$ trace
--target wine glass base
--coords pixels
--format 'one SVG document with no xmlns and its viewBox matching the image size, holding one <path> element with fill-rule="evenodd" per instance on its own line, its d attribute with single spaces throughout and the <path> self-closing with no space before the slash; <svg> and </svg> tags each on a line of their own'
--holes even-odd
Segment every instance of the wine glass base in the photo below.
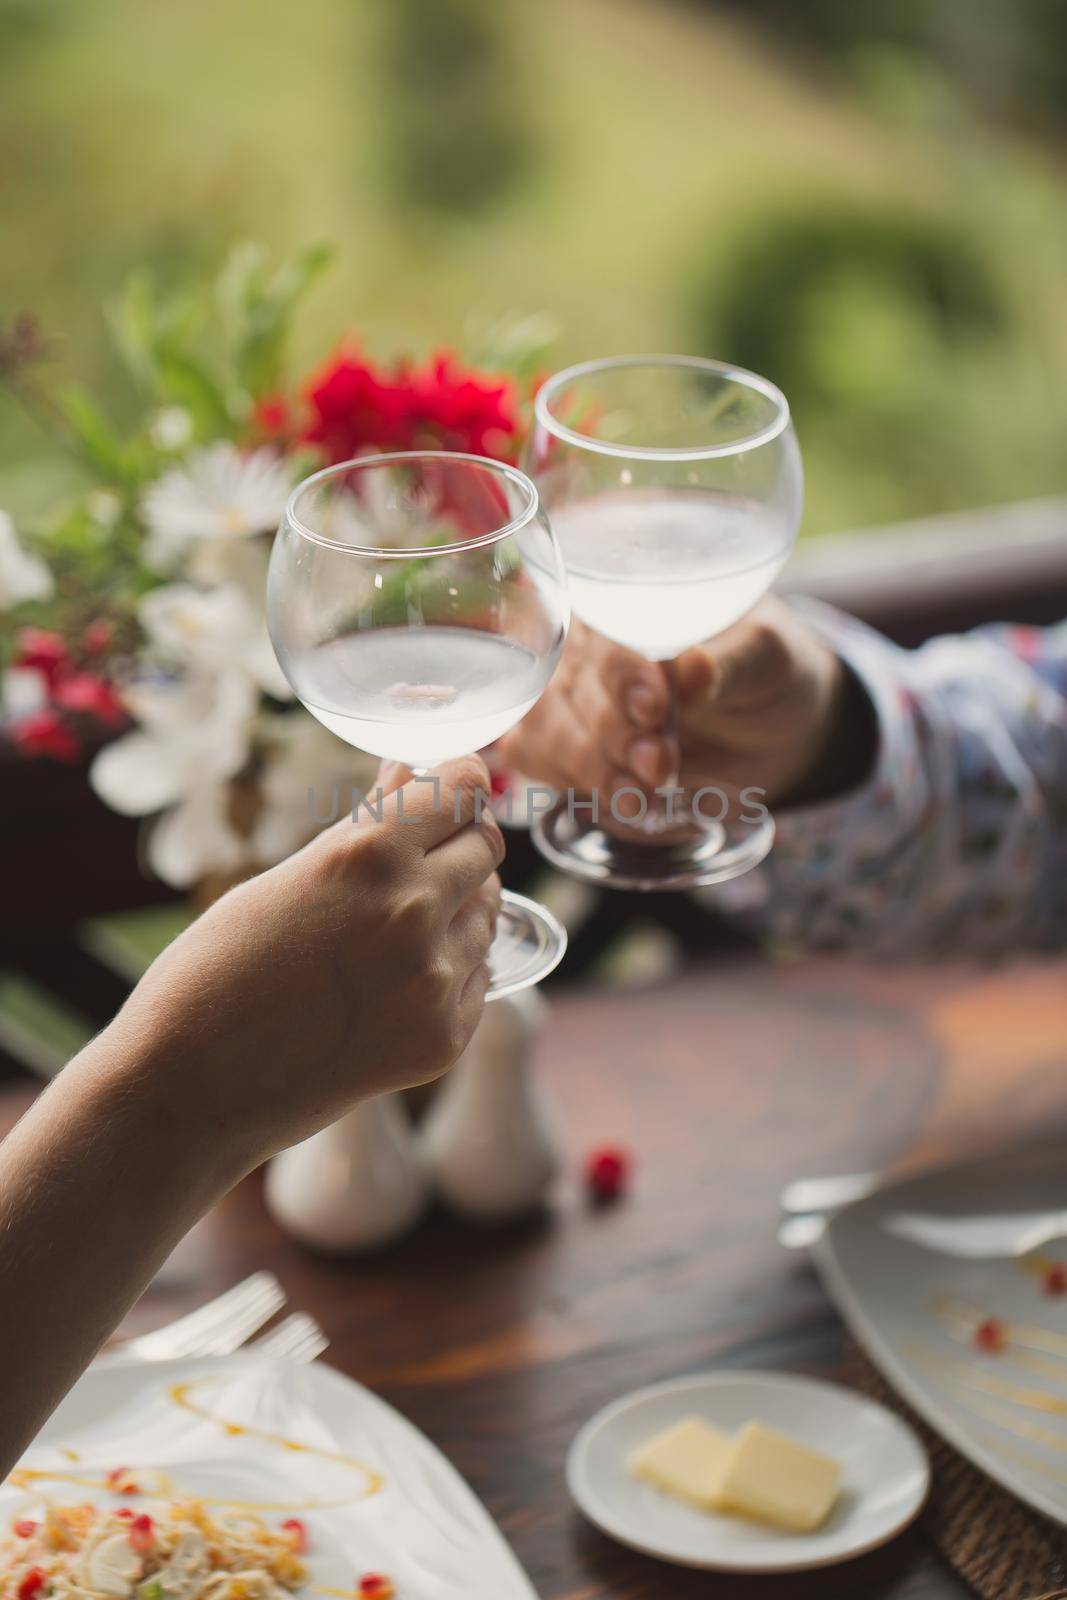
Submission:
<svg viewBox="0 0 1067 1600">
<path fill-rule="evenodd" d="M 755 823 L 736 822 L 728 825 L 708 821 L 698 832 L 676 842 L 657 844 L 633 842 L 575 815 L 573 807 L 561 803 L 536 821 L 531 834 L 540 853 L 553 865 L 570 875 L 608 887 L 649 892 L 678 890 L 724 882 L 748 872 L 765 860 L 773 845 L 776 830 L 770 815 Z"/>
<path fill-rule="evenodd" d="M 567 949 L 567 934 L 561 923 L 540 904 L 506 889 L 502 893 L 496 933 L 488 958 L 491 980 L 486 1001 L 498 999 L 539 983 L 559 965 Z"/>
</svg>

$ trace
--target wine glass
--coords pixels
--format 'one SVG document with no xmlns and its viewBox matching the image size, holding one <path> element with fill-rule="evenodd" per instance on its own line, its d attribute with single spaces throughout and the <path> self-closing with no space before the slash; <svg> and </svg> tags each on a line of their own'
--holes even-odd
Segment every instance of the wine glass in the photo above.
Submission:
<svg viewBox="0 0 1067 1600">
<path fill-rule="evenodd" d="M 657 356 L 596 360 L 562 370 L 540 388 L 524 465 L 539 489 L 566 563 L 573 612 L 594 630 L 654 661 L 669 663 L 677 654 L 732 625 L 763 596 L 787 558 L 799 528 L 803 489 L 801 460 L 785 397 L 772 383 L 748 371 L 699 357 Z M 636 820 L 628 822 L 600 796 L 597 816 L 577 808 L 572 795 L 537 820 L 534 839 L 548 860 L 577 876 L 625 888 L 670 889 L 725 881 L 755 867 L 772 847 L 775 825 L 761 799 L 710 785 L 693 794 L 669 784 Z"/>
<path fill-rule="evenodd" d="M 531 480 L 511 466 L 469 454 L 421 451 L 364 457 L 319 471 L 294 489 L 273 547 L 268 579 L 268 626 L 280 665 L 297 696 L 319 721 L 349 744 L 408 766 L 418 776 L 439 763 L 488 745 L 509 730 L 540 697 L 557 663 L 570 619 L 566 583 L 555 538 Z M 557 966 L 566 948 L 566 933 L 551 913 L 524 897 L 505 891 L 490 957 L 491 984 L 487 998 L 497 998 L 538 982 Z"/>
</svg>

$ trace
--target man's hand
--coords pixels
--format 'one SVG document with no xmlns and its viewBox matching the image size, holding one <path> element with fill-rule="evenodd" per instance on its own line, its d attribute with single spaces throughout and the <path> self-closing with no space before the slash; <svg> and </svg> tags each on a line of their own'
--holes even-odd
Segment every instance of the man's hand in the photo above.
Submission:
<svg viewBox="0 0 1067 1600">
<path fill-rule="evenodd" d="M 559 668 L 540 701 L 503 742 L 504 759 L 530 778 L 584 794 L 597 790 L 605 803 L 621 787 L 636 786 L 648 792 L 676 780 L 691 789 L 705 784 L 736 789 L 761 788 L 772 806 L 796 797 L 809 798 L 848 783 L 835 749 L 849 734 L 850 681 L 839 658 L 783 603 L 771 597 L 730 629 L 667 664 L 653 663 L 575 623 Z"/>
</svg>

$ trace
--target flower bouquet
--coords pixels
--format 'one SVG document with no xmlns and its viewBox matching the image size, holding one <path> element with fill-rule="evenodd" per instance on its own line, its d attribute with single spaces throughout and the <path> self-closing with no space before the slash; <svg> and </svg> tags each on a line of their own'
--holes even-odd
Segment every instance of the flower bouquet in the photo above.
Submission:
<svg viewBox="0 0 1067 1600">
<path fill-rule="evenodd" d="M 472 365 L 446 350 L 421 361 L 374 362 L 348 337 L 310 377 L 291 383 L 285 369 L 287 337 L 299 303 L 328 260 L 320 249 L 275 268 L 259 246 L 237 248 L 214 279 L 163 295 L 143 273 L 132 276 L 109 316 L 109 328 L 136 398 L 132 421 L 121 427 L 88 391 L 55 383 L 50 348 L 33 320 L 24 316 L 0 334 L 0 380 L 79 460 L 85 485 L 37 526 L 19 529 L 0 511 L 0 740 L 20 761 L 85 768 L 91 788 L 115 813 L 146 820 L 144 858 L 152 874 L 174 888 L 230 881 L 282 859 L 317 829 L 308 793 L 370 786 L 370 760 L 340 742 L 294 702 L 274 659 L 264 621 L 264 589 L 271 539 L 293 484 L 316 467 L 378 450 L 439 448 L 512 459 L 520 447 L 528 400 L 550 331 L 540 317 L 496 328 Z"/>
</svg>

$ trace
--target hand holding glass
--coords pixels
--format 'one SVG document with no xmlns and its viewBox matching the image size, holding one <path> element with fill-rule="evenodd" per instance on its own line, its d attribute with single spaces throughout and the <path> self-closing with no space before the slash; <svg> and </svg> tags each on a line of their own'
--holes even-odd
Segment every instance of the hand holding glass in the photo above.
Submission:
<svg viewBox="0 0 1067 1600">
<path fill-rule="evenodd" d="M 651 660 L 666 662 L 738 621 L 768 590 L 795 542 L 802 504 L 801 461 L 785 398 L 770 382 L 740 369 L 695 357 L 615 358 L 576 366 L 555 375 L 540 389 L 525 463 L 551 519 L 564 558 L 574 613 L 594 630 Z M 763 806 L 748 815 L 719 794 L 713 808 L 676 786 L 671 794 L 651 803 L 637 823 L 606 828 L 601 815 L 579 814 L 570 797 L 537 822 L 533 837 L 548 859 L 573 874 L 622 888 L 671 889 L 724 881 L 748 870 L 765 857 L 774 839 L 773 822 Z M 601 813 L 612 797 L 599 796 Z"/>
<path fill-rule="evenodd" d="M 566 584 L 556 543 L 533 484 L 513 467 L 477 457 L 438 451 L 367 457 L 326 469 L 295 489 L 275 542 L 268 581 L 268 622 L 278 660 L 295 693 L 312 714 L 347 743 L 409 767 L 416 773 L 494 742 L 520 720 L 544 691 L 559 658 L 569 618 Z M 567 939 L 556 918 L 526 898 L 505 891 L 490 961 L 490 1000 L 537 982 L 559 964 Z"/>
</svg>

